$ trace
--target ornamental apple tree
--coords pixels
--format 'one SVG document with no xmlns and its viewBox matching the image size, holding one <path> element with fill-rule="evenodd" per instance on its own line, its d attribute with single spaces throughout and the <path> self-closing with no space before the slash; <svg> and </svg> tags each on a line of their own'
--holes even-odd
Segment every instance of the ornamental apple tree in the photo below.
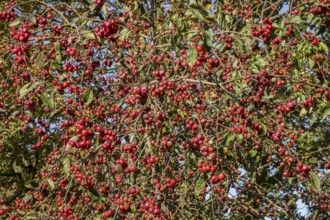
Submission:
<svg viewBox="0 0 330 220">
<path fill-rule="evenodd" d="M 0 3 L 1 46 L 0 60 L 0 217 L 6 219 L 308 219 L 325 219 L 330 217 L 330 96 L 329 47 L 330 3 L 326 0 L 295 0 L 285 1 L 239 0 L 200 1 L 194 0 L 126 0 L 76 0 L 68 1 L 36 0 L 12 0 Z"/>
</svg>

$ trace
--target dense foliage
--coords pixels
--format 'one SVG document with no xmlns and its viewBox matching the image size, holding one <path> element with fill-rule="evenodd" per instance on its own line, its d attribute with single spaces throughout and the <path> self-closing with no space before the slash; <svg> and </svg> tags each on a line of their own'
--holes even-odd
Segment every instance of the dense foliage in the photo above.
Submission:
<svg viewBox="0 0 330 220">
<path fill-rule="evenodd" d="M 199 0 L 120 0 L 79 0 L 63 1 L 41 0 L 14 0 L 0 3 L 0 177 L 0 218 L 7 219 L 261 219 L 330 219 L 330 73 L 329 69 L 330 25 L 330 3 L 326 0 L 221 0 L 217 1 Z"/>
</svg>

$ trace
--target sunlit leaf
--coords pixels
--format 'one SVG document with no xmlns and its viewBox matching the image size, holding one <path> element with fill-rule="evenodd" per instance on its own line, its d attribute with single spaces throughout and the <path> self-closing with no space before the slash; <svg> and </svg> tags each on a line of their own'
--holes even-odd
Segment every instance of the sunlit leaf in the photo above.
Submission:
<svg viewBox="0 0 330 220">
<path fill-rule="evenodd" d="M 21 22 L 21 21 L 16 19 L 15 21 L 11 22 L 10 22 L 9 26 L 14 27 L 14 26 L 18 26 Z"/>
<path fill-rule="evenodd" d="M 197 60 L 197 52 L 196 48 L 190 48 L 187 55 L 187 61 L 189 66 L 192 67 L 195 63 Z"/>
<path fill-rule="evenodd" d="M 47 178 L 46 182 L 51 191 L 55 189 L 55 185 L 53 181 L 54 180 L 48 179 Z"/>
<path fill-rule="evenodd" d="M 93 91 L 91 90 L 87 90 L 84 94 L 83 98 L 84 98 L 85 105 L 88 106 L 93 100 L 94 94 L 93 96 Z"/>
</svg>

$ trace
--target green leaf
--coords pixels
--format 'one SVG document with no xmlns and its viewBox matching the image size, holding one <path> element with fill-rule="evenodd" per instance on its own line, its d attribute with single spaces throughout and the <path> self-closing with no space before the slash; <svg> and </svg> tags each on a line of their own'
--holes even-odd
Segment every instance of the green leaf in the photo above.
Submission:
<svg viewBox="0 0 330 220">
<path fill-rule="evenodd" d="M 56 54 L 56 61 L 58 64 L 62 64 L 62 57 L 60 51 L 57 51 Z"/>
<path fill-rule="evenodd" d="M 311 157 L 308 159 L 308 163 L 315 164 L 316 164 L 320 163 L 320 159 L 316 157 Z"/>
<path fill-rule="evenodd" d="M 23 171 L 21 165 L 16 163 L 16 159 L 12 166 L 16 174 L 17 173 L 22 173 Z"/>
<path fill-rule="evenodd" d="M 12 112 L 11 116 L 14 116 L 18 114 L 19 112 L 20 111 L 15 111 L 13 112 Z"/>
<path fill-rule="evenodd" d="M 193 10 L 193 15 L 197 17 L 198 19 L 203 20 L 204 20 L 204 16 L 197 10 Z"/>
<path fill-rule="evenodd" d="M 267 130 L 267 126 L 265 124 L 261 123 L 262 129 L 264 136 L 266 134 L 268 129 Z"/>
<path fill-rule="evenodd" d="M 320 191 L 321 189 L 321 185 L 319 177 L 313 172 L 309 172 L 309 177 L 311 181 L 312 185 L 316 190 Z"/>
<path fill-rule="evenodd" d="M 274 22 L 272 25 L 273 27 L 278 29 L 279 27 L 280 29 L 280 25 L 278 23 Z"/>
<path fill-rule="evenodd" d="M 56 63 L 53 64 L 53 65 L 58 71 L 62 71 L 63 69 L 62 64 Z"/>
<path fill-rule="evenodd" d="M 200 179 L 196 182 L 194 190 L 196 196 L 197 196 L 201 193 L 204 188 L 206 182 L 204 181 L 206 180 Z"/>
<path fill-rule="evenodd" d="M 53 109 L 55 108 L 54 103 L 51 99 L 52 98 L 47 98 L 47 94 L 46 93 L 42 93 L 44 94 L 41 94 L 40 98 L 43 104 L 47 106 L 48 108 Z"/>
<path fill-rule="evenodd" d="M 185 17 L 186 15 L 188 17 L 193 16 L 192 9 L 188 9 L 185 13 Z"/>
<path fill-rule="evenodd" d="M 197 59 L 197 49 L 195 48 L 190 48 L 187 55 L 187 61 L 189 66 L 191 67 L 196 63 Z"/>
<path fill-rule="evenodd" d="M 24 183 L 24 186 L 27 188 L 33 189 L 37 187 L 38 185 L 37 181 L 34 179 L 30 180 L 29 180 Z"/>
<path fill-rule="evenodd" d="M 226 139 L 225 144 L 225 146 L 229 146 L 229 144 L 235 139 L 235 135 L 236 136 L 234 132 L 230 132 L 225 138 Z"/>
<path fill-rule="evenodd" d="M 49 185 L 50 190 L 53 191 L 55 187 L 55 185 L 53 181 L 54 180 L 48 179 L 46 180 L 48 187 Z"/>
<path fill-rule="evenodd" d="M 68 42 L 71 44 L 73 41 L 75 37 L 72 36 L 68 38 Z"/>
<path fill-rule="evenodd" d="M 25 194 L 25 195 L 22 200 L 27 203 L 29 201 L 31 201 L 29 200 L 33 197 L 32 196 L 31 194 Z M 31 181 L 26 181 L 29 182 Z"/>
<path fill-rule="evenodd" d="M 320 48 L 326 53 L 330 52 L 329 51 L 329 48 L 328 47 L 324 42 L 320 42 L 319 45 Z"/>
<path fill-rule="evenodd" d="M 31 211 L 26 214 L 29 216 L 24 216 L 25 219 L 30 220 L 34 220 L 39 218 L 41 216 L 37 213 L 39 212 L 33 211 Z"/>
<path fill-rule="evenodd" d="M 83 98 L 86 106 L 87 106 L 92 102 L 93 98 L 93 92 L 92 90 L 88 90 L 84 93 Z"/>
<path fill-rule="evenodd" d="M 312 21 L 312 25 L 317 26 L 319 26 L 321 24 L 322 20 L 317 16 L 318 17 L 314 17 L 314 19 Z"/>
<path fill-rule="evenodd" d="M 28 93 L 34 89 L 38 86 L 38 83 L 29 83 L 25 85 L 20 89 L 20 93 L 19 98 L 22 98 Z"/>
<path fill-rule="evenodd" d="M 70 175 L 70 161 L 69 157 L 65 157 L 62 162 L 63 164 L 63 170 L 66 175 Z"/>
<path fill-rule="evenodd" d="M 187 34 L 187 38 L 190 39 L 198 34 L 200 32 L 197 30 L 190 30 L 192 31 L 188 31 Z"/>
<path fill-rule="evenodd" d="M 242 134 L 238 134 L 237 137 L 238 142 L 241 143 L 243 142 L 243 135 Z"/>
<path fill-rule="evenodd" d="M 264 67 L 264 66 L 268 65 L 268 62 L 263 59 L 264 58 L 259 57 L 259 59 L 258 57 L 255 63 L 255 65 L 259 67 L 260 68 Z"/>
<path fill-rule="evenodd" d="M 31 19 L 32 23 L 37 24 L 37 20 L 35 16 L 32 16 Z"/>
<path fill-rule="evenodd" d="M 302 20 L 300 16 L 293 16 L 290 20 L 291 23 L 299 24 L 302 23 Z"/>
<path fill-rule="evenodd" d="M 206 46 L 206 48 L 209 52 L 211 48 L 212 48 L 213 44 L 212 38 L 214 38 L 209 36 L 210 35 L 205 34 L 203 40 L 204 38 L 204 43 Z"/>
<path fill-rule="evenodd" d="M 311 57 L 308 61 L 309 63 L 309 69 L 313 69 L 315 63 L 313 59 L 312 61 Z"/>
<path fill-rule="evenodd" d="M 90 196 L 93 201 L 98 201 L 100 199 L 100 195 L 96 190 L 92 189 L 90 189 L 89 192 L 90 192 Z"/>
<path fill-rule="evenodd" d="M 104 15 L 107 17 L 109 13 L 108 14 L 108 10 L 106 4 L 104 4 L 101 9 Z"/>
<path fill-rule="evenodd" d="M 330 108 L 328 109 L 327 109 L 323 112 L 322 116 L 322 120 L 325 120 L 330 114 Z"/>
<path fill-rule="evenodd" d="M 290 206 L 294 205 L 295 204 L 295 200 L 293 199 L 290 200 L 286 203 Z"/>
<path fill-rule="evenodd" d="M 260 71 L 254 66 L 251 71 L 256 74 L 258 74 Z"/>
<path fill-rule="evenodd" d="M 250 150 L 249 153 L 253 159 L 257 154 L 257 151 L 255 150 Z"/>
<path fill-rule="evenodd" d="M 16 20 L 12 22 L 10 22 L 9 26 L 11 27 L 19 25 L 21 22 L 20 20 Z"/>
<path fill-rule="evenodd" d="M 123 29 L 122 29 L 120 33 L 120 37 L 119 40 L 123 40 L 127 38 L 128 38 L 130 31 L 129 29 L 125 28 Z"/>
<path fill-rule="evenodd" d="M 230 24 L 231 24 L 233 18 L 229 15 L 227 13 L 225 16 L 225 21 Z"/>
<path fill-rule="evenodd" d="M 306 108 L 302 108 L 299 115 L 301 117 L 305 116 L 307 113 L 307 112 Z"/>
<path fill-rule="evenodd" d="M 58 52 L 60 50 L 61 46 L 59 42 L 58 41 L 55 45 L 55 48 Z"/>
<path fill-rule="evenodd" d="M 189 0 L 189 1 L 191 4 L 191 6 L 196 7 L 198 6 L 198 4 L 196 0 Z"/>
<path fill-rule="evenodd" d="M 310 122 L 310 126 L 312 126 L 318 119 L 319 118 L 315 115 Z"/>
<path fill-rule="evenodd" d="M 87 38 L 93 40 L 97 38 L 95 36 L 94 33 L 90 32 L 86 32 L 88 33 L 84 33 L 84 36 Z"/>
</svg>

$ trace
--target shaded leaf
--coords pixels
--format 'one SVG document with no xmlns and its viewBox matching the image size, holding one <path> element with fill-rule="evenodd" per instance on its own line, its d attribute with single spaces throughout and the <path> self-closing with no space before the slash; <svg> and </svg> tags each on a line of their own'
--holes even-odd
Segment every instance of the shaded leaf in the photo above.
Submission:
<svg viewBox="0 0 330 220">
<path fill-rule="evenodd" d="M 92 189 L 90 189 L 89 192 L 90 192 L 90 196 L 93 201 L 98 201 L 100 199 L 100 195 L 99 194 L 96 190 Z"/>
</svg>

